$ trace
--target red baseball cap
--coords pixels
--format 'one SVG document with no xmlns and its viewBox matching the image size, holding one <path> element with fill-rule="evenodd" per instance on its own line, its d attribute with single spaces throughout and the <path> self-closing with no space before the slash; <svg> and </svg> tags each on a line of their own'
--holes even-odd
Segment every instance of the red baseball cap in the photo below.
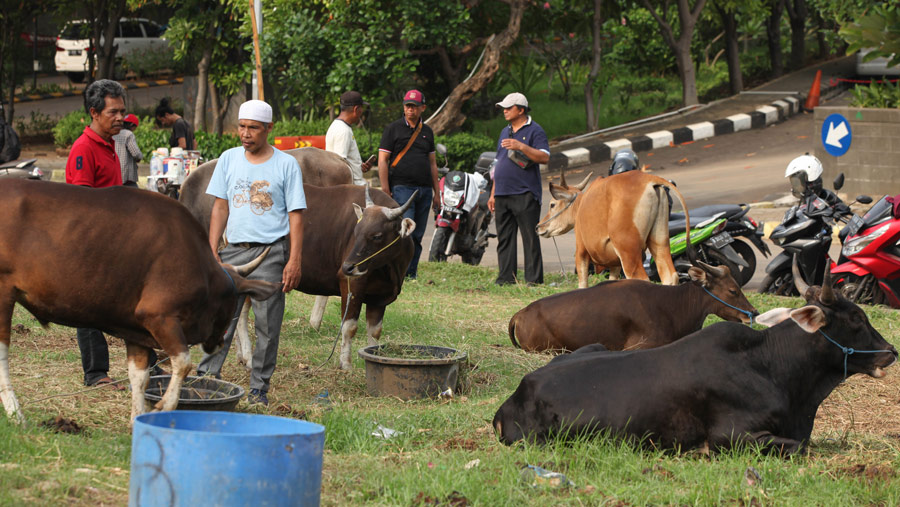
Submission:
<svg viewBox="0 0 900 507">
<path fill-rule="evenodd" d="M 137 116 L 133 114 L 128 114 L 123 118 L 123 122 L 133 123 L 136 128 L 139 124 L 139 120 Z"/>
<path fill-rule="evenodd" d="M 408 91 L 405 95 L 403 99 L 403 104 L 414 104 L 420 106 L 425 104 L 425 100 L 423 94 L 418 90 L 413 89 Z"/>
</svg>

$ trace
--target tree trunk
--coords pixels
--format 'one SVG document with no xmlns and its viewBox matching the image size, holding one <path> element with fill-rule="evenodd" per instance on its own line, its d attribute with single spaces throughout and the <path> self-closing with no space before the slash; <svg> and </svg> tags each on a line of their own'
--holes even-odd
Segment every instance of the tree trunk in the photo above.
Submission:
<svg viewBox="0 0 900 507">
<path fill-rule="evenodd" d="M 510 0 L 510 13 L 507 27 L 488 41 L 480 67 L 475 74 L 455 87 L 450 94 L 446 103 L 441 111 L 427 121 L 436 135 L 445 134 L 461 126 L 465 120 L 465 115 L 461 111 L 463 104 L 488 84 L 499 69 L 499 63 L 502 55 L 513 43 L 518 36 L 524 11 L 528 2 L 527 0 Z"/>
<path fill-rule="evenodd" d="M 690 52 L 690 48 L 695 26 L 706 0 L 696 0 L 693 9 L 689 4 L 689 0 L 677 0 L 680 30 L 678 40 L 674 36 L 674 31 L 667 21 L 660 16 L 648 0 L 641 0 L 641 2 L 649 11 L 660 26 L 663 38 L 673 51 L 683 87 L 683 106 L 699 104 L 696 85 L 696 72 Z"/>
<path fill-rule="evenodd" d="M 771 77 L 778 77 L 784 74 L 784 70 L 781 43 L 781 34 L 780 29 L 785 0 L 770 0 L 769 6 L 771 9 L 770 13 L 766 19 L 766 29 L 771 67 Z"/>
<path fill-rule="evenodd" d="M 814 14 L 815 18 L 815 22 L 817 26 L 816 34 L 817 42 L 817 55 L 819 59 L 826 59 L 829 54 L 829 50 L 825 35 L 826 30 L 828 29 L 824 20 L 817 9 Z"/>
<path fill-rule="evenodd" d="M 115 44 L 116 33 L 118 33 L 119 21 L 121 17 L 125 12 L 126 0 L 111 0 L 115 3 L 111 6 L 112 12 L 107 9 L 99 13 L 100 18 L 105 18 L 107 23 L 103 32 L 104 41 L 102 46 L 99 45 L 99 39 L 97 48 L 98 70 L 97 74 L 100 79 L 114 79 L 115 63 L 115 56 L 118 48 Z"/>
<path fill-rule="evenodd" d="M 728 65 L 730 90 L 731 94 L 739 94 L 743 89 L 742 74 L 741 70 L 736 18 L 734 10 L 728 11 L 724 8 L 716 4 L 716 9 L 720 15 L 725 33 L 726 59 Z"/>
<path fill-rule="evenodd" d="M 595 109 L 593 98 L 593 87 L 601 68 L 601 40 L 600 40 L 602 21 L 601 10 L 602 4 L 602 0 L 593 0 L 594 10 L 592 21 L 592 54 L 591 69 L 584 87 L 584 92 L 586 119 L 586 126 L 588 131 L 594 131 L 598 130 L 599 120 L 599 111 L 602 98 L 602 93 L 598 99 Z"/>
<path fill-rule="evenodd" d="M 218 114 L 219 108 L 219 99 L 217 87 L 211 83 L 209 88 L 213 123 L 210 133 L 221 134 L 222 130 L 221 118 Z"/>
<path fill-rule="evenodd" d="M 808 9 L 806 4 L 806 0 L 787 0 L 786 5 L 791 27 L 791 47 L 790 64 L 792 70 L 797 70 L 803 67 L 805 60 L 805 28 L 808 15 Z"/>
<path fill-rule="evenodd" d="M 212 52 L 211 47 L 204 50 L 203 55 L 198 65 L 197 89 L 197 93 L 194 110 L 194 120 L 193 125 L 196 131 L 206 130 L 206 109 L 207 95 L 209 84 L 209 67 L 211 62 Z"/>
</svg>

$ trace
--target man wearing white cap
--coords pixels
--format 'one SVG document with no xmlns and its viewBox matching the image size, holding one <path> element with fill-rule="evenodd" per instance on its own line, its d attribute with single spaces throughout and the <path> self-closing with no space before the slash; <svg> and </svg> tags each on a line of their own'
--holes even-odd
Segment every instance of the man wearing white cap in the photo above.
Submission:
<svg viewBox="0 0 900 507">
<path fill-rule="evenodd" d="M 215 199 L 210 222 L 209 239 L 211 249 L 222 262 L 235 265 L 243 264 L 259 256 L 268 246 L 272 248 L 261 264 L 249 277 L 282 284 L 284 288 L 266 301 L 252 301 L 256 322 L 257 343 L 253 354 L 248 401 L 268 405 L 269 382 L 275 368 L 285 302 L 285 293 L 298 286 L 300 280 L 303 230 L 302 211 L 306 208 L 301 169 L 295 159 L 268 144 L 267 137 L 272 128 L 272 108 L 261 100 L 251 100 L 242 104 L 239 111 L 239 135 L 242 146 L 227 150 L 220 156 L 207 190 Z M 197 373 L 218 376 L 230 347 L 237 323 L 237 314 L 225 336 L 225 346 L 217 353 L 203 356 Z M 224 233 L 228 239 L 228 245 L 218 252 L 218 245 Z M 242 299 L 237 310 L 244 304 Z"/>
<path fill-rule="evenodd" d="M 492 191 L 488 204 L 489 209 L 495 213 L 498 236 L 498 260 L 499 272 L 495 283 L 499 285 L 516 283 L 517 255 L 517 231 L 521 230 L 522 241 L 525 257 L 525 281 L 529 284 L 543 284 L 543 263 L 539 240 L 535 228 L 539 221 L 540 215 L 542 187 L 539 166 L 549 161 L 549 143 L 544 130 L 527 114 L 530 109 L 526 97 L 520 93 L 512 93 L 495 105 L 503 109 L 503 116 L 510 124 L 502 130 L 497 146 L 497 163 L 494 170 Z"/>
</svg>

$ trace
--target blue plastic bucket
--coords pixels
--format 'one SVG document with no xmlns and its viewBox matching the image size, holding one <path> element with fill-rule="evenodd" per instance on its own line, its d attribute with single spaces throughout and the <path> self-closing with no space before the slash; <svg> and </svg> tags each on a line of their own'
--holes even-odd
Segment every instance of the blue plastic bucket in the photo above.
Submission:
<svg viewBox="0 0 900 507">
<path fill-rule="evenodd" d="M 169 411 L 144 414 L 136 418 L 133 428 L 129 498 L 129 506 L 266 505 L 318 505 L 320 499 L 324 438 L 324 427 L 311 422 L 264 415 L 203 411 Z"/>
</svg>

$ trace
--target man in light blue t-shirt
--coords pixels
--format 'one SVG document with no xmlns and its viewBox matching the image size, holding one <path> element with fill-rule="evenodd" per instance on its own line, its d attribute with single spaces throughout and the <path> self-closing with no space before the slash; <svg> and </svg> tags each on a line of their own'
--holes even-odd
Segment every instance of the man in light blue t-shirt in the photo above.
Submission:
<svg viewBox="0 0 900 507">
<path fill-rule="evenodd" d="M 206 192 L 215 198 L 210 222 L 209 241 L 214 254 L 223 262 L 235 265 L 244 264 L 260 255 L 267 246 L 272 248 L 260 266 L 249 277 L 283 284 L 283 292 L 278 292 L 266 301 L 252 301 L 256 322 L 257 343 L 253 353 L 248 402 L 268 405 L 269 382 L 276 366 L 277 352 L 285 304 L 285 293 L 297 287 L 300 280 L 303 231 L 302 211 L 306 208 L 301 169 L 295 159 L 268 144 L 267 137 L 272 128 L 272 109 L 266 102 L 252 99 L 242 104 L 239 111 L 239 135 L 243 146 L 227 150 L 220 156 Z M 197 373 L 219 375 L 233 338 L 237 322 L 237 314 L 225 336 L 225 346 L 217 353 L 203 356 Z M 228 241 L 227 246 L 218 252 L 218 245 L 224 234 Z M 241 299 L 238 310 L 243 304 Z"/>
</svg>

